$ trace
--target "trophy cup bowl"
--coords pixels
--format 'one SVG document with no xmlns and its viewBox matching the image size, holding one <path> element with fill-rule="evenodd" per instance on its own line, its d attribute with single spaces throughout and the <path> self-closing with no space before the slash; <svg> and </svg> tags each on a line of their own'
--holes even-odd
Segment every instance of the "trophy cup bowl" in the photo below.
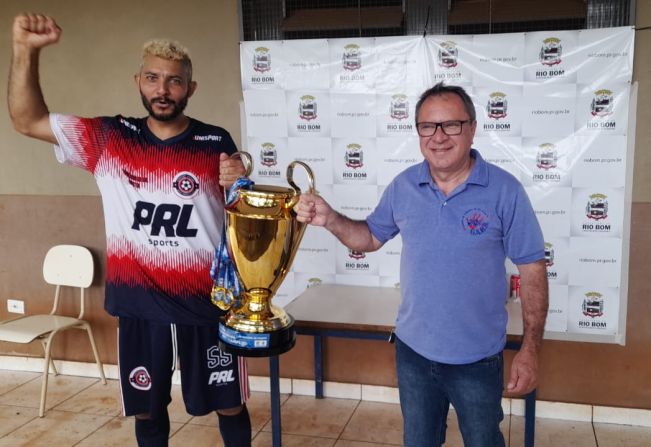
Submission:
<svg viewBox="0 0 651 447">
<path fill-rule="evenodd" d="M 238 199 L 226 206 L 226 227 L 227 247 L 243 291 L 219 323 L 219 348 L 241 356 L 258 357 L 278 355 L 291 349 L 295 343 L 294 319 L 281 308 L 272 305 L 271 301 L 289 270 L 307 225 L 297 220 L 293 207 L 298 201 L 301 192 L 293 180 L 294 167 L 300 165 L 306 170 L 309 183 L 309 191 L 314 192 L 314 177 L 310 167 L 299 161 L 294 161 L 287 167 L 287 180 L 291 188 L 267 185 L 253 185 L 251 189 L 238 189 Z M 251 155 L 245 152 L 238 152 L 245 165 L 248 177 L 252 169 Z"/>
</svg>

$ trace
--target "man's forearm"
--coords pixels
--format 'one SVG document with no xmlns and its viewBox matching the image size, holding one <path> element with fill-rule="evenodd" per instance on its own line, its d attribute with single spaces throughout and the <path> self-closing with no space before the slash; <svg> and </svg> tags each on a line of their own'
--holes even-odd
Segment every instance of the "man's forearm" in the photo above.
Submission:
<svg viewBox="0 0 651 447">
<path fill-rule="evenodd" d="M 340 242 L 350 249 L 366 252 L 374 251 L 380 248 L 382 244 L 373 237 L 366 222 L 367 221 L 353 220 L 333 210 L 333 216 L 326 225 L 325 228 L 338 238 Z"/>
<path fill-rule="evenodd" d="M 521 283 L 522 305 L 524 329 L 522 349 L 531 351 L 537 354 L 543 339 L 544 330 L 548 309 L 548 285 L 545 264 L 543 260 L 538 262 L 524 266 L 519 266 L 521 275 Z"/>
<path fill-rule="evenodd" d="M 39 50 L 22 48 L 18 46 L 14 46 L 10 71 L 8 87 L 8 106 L 11 119 L 15 129 L 21 133 L 55 143 L 56 141 L 50 131 L 48 122 L 49 116 L 49 111 L 43 97 L 39 81 Z"/>
</svg>

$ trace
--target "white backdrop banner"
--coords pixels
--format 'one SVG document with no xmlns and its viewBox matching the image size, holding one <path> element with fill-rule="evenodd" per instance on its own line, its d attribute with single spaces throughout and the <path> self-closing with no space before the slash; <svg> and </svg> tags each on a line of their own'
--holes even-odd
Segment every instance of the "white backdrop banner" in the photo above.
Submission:
<svg viewBox="0 0 651 447">
<path fill-rule="evenodd" d="M 336 209 L 352 218 L 363 219 L 374 209 L 386 185 L 402 170 L 422 161 L 414 121 L 414 109 L 420 93 L 440 81 L 465 87 L 475 103 L 478 124 L 474 145 L 484 158 L 515 175 L 524 185 L 543 229 L 550 291 L 550 309 L 546 329 L 548 338 L 623 343 L 625 334 L 631 191 L 633 122 L 628 116 L 635 99 L 631 89 L 634 33 L 630 27 L 604 29 L 480 35 L 417 36 L 251 42 L 241 42 L 241 62 L 245 123 L 244 146 L 254 159 L 253 181 L 286 186 L 285 169 L 292 160 L 304 161 L 314 170 L 317 189 Z M 273 303 L 284 306 L 307 288 L 323 283 L 399 287 L 400 236 L 389 242 L 375 254 L 348 250 L 323 228 L 308 228 L 289 276 Z M 504 300 L 512 315 L 520 314 L 516 286 Z M 507 261 L 508 282 L 518 269 Z M 299 171 L 294 175 L 298 184 L 307 184 Z"/>
</svg>

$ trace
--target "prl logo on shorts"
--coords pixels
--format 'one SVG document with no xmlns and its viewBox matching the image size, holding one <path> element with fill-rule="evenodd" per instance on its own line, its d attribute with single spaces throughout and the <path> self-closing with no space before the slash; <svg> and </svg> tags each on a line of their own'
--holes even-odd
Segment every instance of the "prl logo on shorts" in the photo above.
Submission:
<svg viewBox="0 0 651 447">
<path fill-rule="evenodd" d="M 148 391 L 151 387 L 151 378 L 147 370 L 144 366 L 138 366 L 131 371 L 129 375 L 129 382 L 133 388 L 143 391 Z"/>
<path fill-rule="evenodd" d="M 174 190 L 179 197 L 186 199 L 192 198 L 198 193 L 199 189 L 199 183 L 196 176 L 192 173 L 187 171 L 177 174 L 173 182 L 173 186 Z"/>
<path fill-rule="evenodd" d="M 465 212 L 462 218 L 462 224 L 464 229 L 474 236 L 483 234 L 487 230 L 489 226 L 489 219 L 487 214 L 482 210 L 478 208 L 473 208 Z"/>
<path fill-rule="evenodd" d="M 221 385 L 236 381 L 233 375 L 233 369 L 229 370 L 215 371 L 211 373 L 209 378 L 208 385 L 212 385 L 213 384 L 217 385 Z"/>
</svg>

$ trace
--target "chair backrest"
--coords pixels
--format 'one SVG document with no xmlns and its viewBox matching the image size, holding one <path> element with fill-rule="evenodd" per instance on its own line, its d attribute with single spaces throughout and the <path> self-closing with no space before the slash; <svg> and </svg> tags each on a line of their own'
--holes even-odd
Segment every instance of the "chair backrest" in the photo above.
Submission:
<svg viewBox="0 0 651 447">
<path fill-rule="evenodd" d="M 94 270 L 94 264 L 92 255 L 88 249 L 82 246 L 70 245 L 58 245 L 50 248 L 46 255 L 43 266 L 43 275 L 46 282 L 50 284 L 85 288 L 90 286 L 93 280 Z"/>
</svg>

